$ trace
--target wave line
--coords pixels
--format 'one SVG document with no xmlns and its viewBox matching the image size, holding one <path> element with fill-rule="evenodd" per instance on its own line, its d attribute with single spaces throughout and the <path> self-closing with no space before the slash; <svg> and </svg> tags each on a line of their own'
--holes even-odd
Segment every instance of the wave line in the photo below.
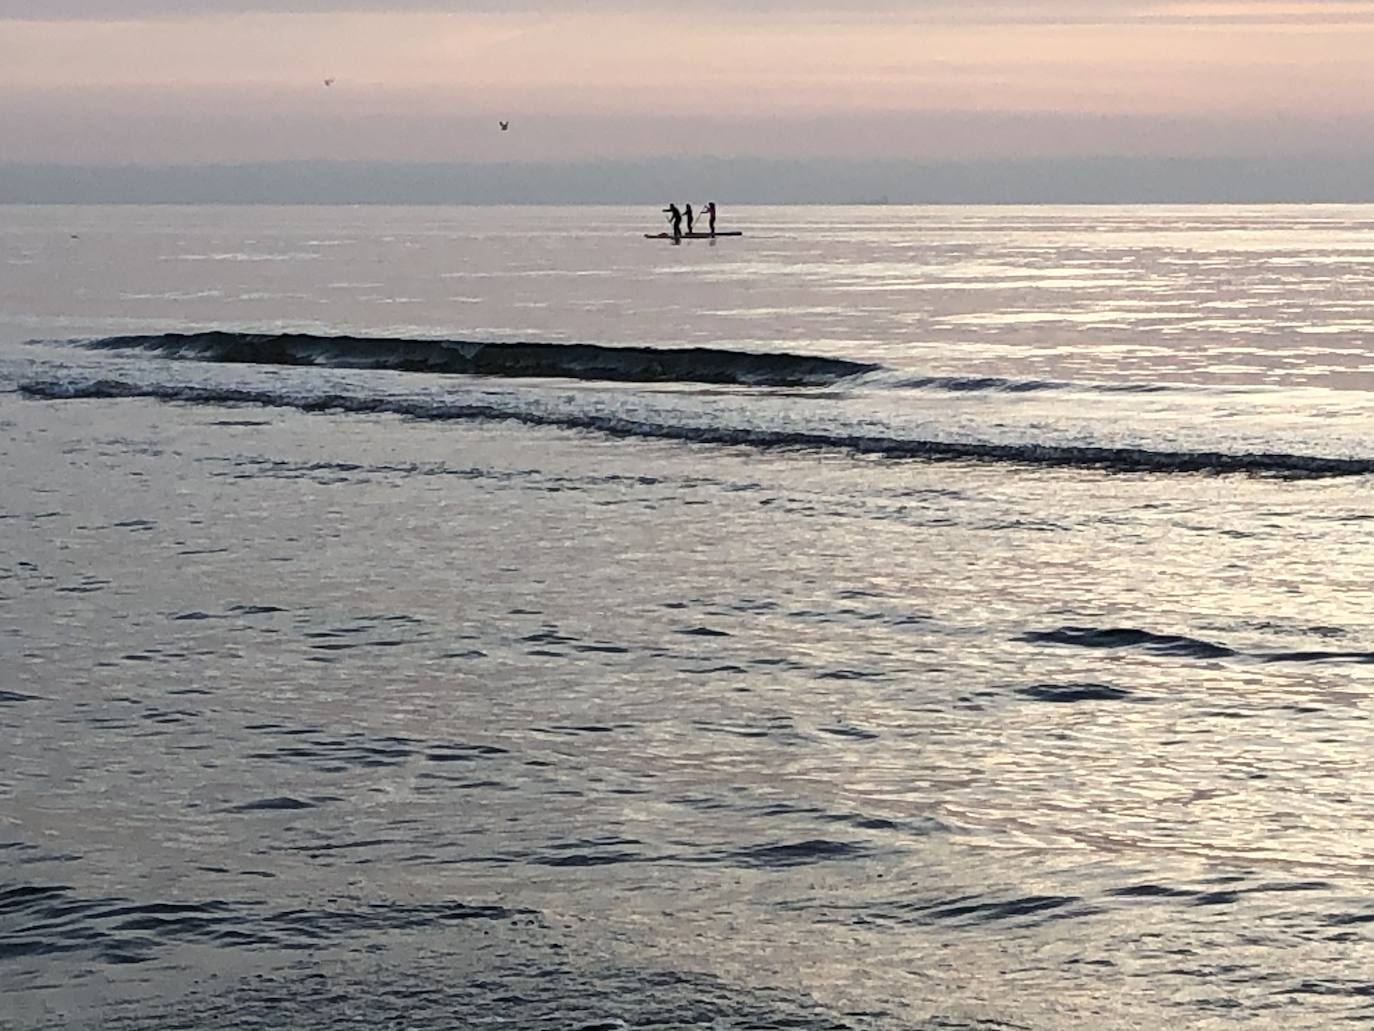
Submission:
<svg viewBox="0 0 1374 1031">
<path fill-rule="evenodd" d="M 595 413 L 555 413 L 495 405 L 332 394 L 297 396 L 252 389 L 142 384 L 105 379 L 85 382 L 28 381 L 17 388 L 28 397 L 51 400 L 148 398 L 169 402 L 214 405 L 252 405 L 291 408 L 307 412 L 338 411 L 359 414 L 392 414 L 432 421 L 487 420 L 599 432 L 613 437 L 663 439 L 694 443 L 774 449 L 817 449 L 929 461 L 982 461 L 1026 465 L 1100 469 L 1118 472 L 1175 473 L 1239 473 L 1297 479 L 1374 475 L 1374 459 L 1329 457 L 1291 454 L 1158 451 L 1139 448 L 1025 443 L 994 443 L 916 439 L 738 427 L 660 424 Z"/>
</svg>

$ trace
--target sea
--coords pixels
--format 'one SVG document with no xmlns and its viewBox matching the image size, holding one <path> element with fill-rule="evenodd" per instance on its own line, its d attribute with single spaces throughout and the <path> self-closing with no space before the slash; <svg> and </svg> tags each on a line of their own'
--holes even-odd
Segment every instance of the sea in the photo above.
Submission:
<svg viewBox="0 0 1374 1031">
<path fill-rule="evenodd" d="M 1374 1022 L 1374 206 L 736 207 L 721 203 L 719 240 L 661 241 L 657 207 L 0 207 L 0 1027 L 30 1029 L 992 1029 L 1329 1028 Z"/>
</svg>

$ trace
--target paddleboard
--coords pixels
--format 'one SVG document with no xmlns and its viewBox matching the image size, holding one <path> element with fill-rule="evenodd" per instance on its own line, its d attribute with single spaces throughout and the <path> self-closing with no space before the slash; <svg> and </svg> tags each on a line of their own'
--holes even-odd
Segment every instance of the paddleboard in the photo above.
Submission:
<svg viewBox="0 0 1374 1031">
<path fill-rule="evenodd" d="M 708 232 L 681 233 L 681 239 L 709 239 L 713 236 Z M 644 233 L 646 239 L 673 239 L 673 234 L 665 232 L 656 234 Z M 743 235 L 742 231 L 718 231 L 714 237 L 739 237 Z"/>
</svg>

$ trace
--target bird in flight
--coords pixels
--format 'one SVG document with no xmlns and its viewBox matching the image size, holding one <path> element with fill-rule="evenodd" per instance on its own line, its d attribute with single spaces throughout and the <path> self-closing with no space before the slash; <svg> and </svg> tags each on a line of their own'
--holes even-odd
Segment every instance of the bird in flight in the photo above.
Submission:
<svg viewBox="0 0 1374 1031">
<path fill-rule="evenodd" d="M 335 81 L 335 78 L 331 77 L 323 80 L 325 86 L 329 87 L 333 85 Z"/>
<path fill-rule="evenodd" d="M 509 122 L 503 120 L 498 123 L 500 127 L 501 131 L 508 131 L 509 127 Z"/>
</svg>

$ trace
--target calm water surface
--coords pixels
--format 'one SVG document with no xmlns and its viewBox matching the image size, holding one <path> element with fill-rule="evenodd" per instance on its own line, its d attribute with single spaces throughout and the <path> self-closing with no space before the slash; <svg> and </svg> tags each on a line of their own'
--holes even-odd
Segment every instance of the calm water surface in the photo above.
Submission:
<svg viewBox="0 0 1374 1031">
<path fill-rule="evenodd" d="M 1374 207 L 895 209 L 721 209 L 743 238 L 672 246 L 642 239 L 658 215 L 628 210 L 1 208 L 0 231 L 0 1024 L 20 1028 L 991 1028 L 1328 1027 L 1374 1020 L 1374 775 L 1369 771 L 1374 500 Z M 581 350 L 492 347 L 514 342 L 595 345 Z M 173 337 L 218 329 L 263 339 Z"/>
</svg>

